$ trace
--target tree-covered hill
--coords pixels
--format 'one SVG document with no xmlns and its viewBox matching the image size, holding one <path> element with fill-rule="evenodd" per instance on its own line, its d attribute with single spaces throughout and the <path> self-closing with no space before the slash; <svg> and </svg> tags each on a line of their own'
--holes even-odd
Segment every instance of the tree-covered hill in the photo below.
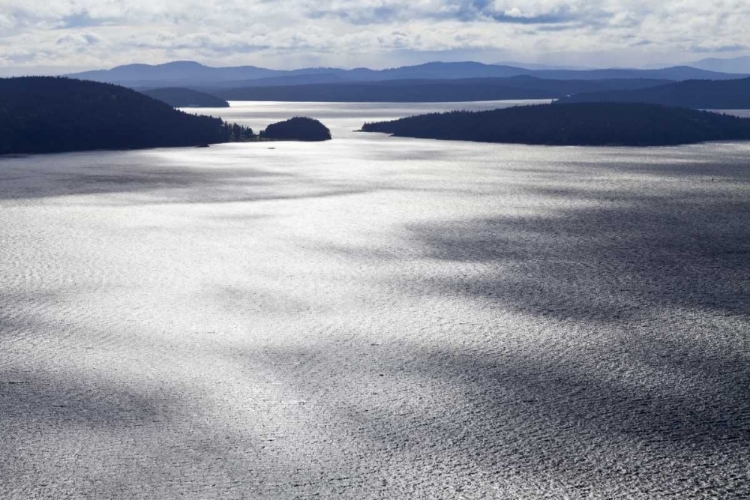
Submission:
<svg viewBox="0 0 750 500">
<path fill-rule="evenodd" d="M 260 133 L 260 137 L 267 139 L 280 140 L 307 141 L 324 141 L 332 139 L 329 129 L 319 121 L 308 117 L 295 117 L 288 120 L 269 125 L 265 130 Z"/>
<path fill-rule="evenodd" d="M 581 103 L 526 106 L 479 112 L 462 111 L 415 116 L 388 122 L 368 123 L 363 126 L 362 131 L 390 133 L 395 136 L 484 142 L 553 145 L 611 145 L 634 146 L 675 145 L 720 140 L 750 140 L 750 120 L 708 112 L 646 104 L 600 103 Z"/>
<path fill-rule="evenodd" d="M 230 107 L 228 102 L 215 96 L 202 92 L 186 88 L 176 88 L 164 88 L 149 90 L 143 90 L 142 93 L 148 96 L 166 103 L 174 107 L 186 108 L 193 107 L 222 108 Z"/>
<path fill-rule="evenodd" d="M 750 109 L 750 78 L 715 81 L 709 80 L 692 80 L 668 84 L 655 87 L 635 90 L 618 90 L 601 92 L 581 93 L 564 98 L 559 102 L 634 102 L 658 104 L 669 106 L 677 106 L 701 109 Z"/>
<path fill-rule="evenodd" d="M 174 109 L 170 106 L 133 90 L 113 85 L 65 78 L 43 77 L 23 77 L 19 78 L 0 79 L 0 154 L 65 152 L 104 149 L 123 149 L 199 145 L 246 140 L 253 136 L 251 129 L 224 123 L 221 119 L 188 114 Z"/>
</svg>

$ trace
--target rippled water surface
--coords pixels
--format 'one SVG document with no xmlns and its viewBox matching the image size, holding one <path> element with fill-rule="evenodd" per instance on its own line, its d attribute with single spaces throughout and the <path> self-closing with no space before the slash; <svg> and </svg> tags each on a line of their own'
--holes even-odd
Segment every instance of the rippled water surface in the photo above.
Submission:
<svg viewBox="0 0 750 500">
<path fill-rule="evenodd" d="M 235 103 L 231 109 L 212 111 L 256 128 L 299 114 L 320 118 L 336 137 L 329 143 L 255 143 L 211 147 L 0 158 L 0 498 L 675 498 L 748 498 L 750 485 L 750 143 L 719 143 L 673 148 L 558 148 L 413 140 L 352 132 L 364 122 L 441 109 L 488 109 L 498 104 L 430 105 Z"/>
</svg>

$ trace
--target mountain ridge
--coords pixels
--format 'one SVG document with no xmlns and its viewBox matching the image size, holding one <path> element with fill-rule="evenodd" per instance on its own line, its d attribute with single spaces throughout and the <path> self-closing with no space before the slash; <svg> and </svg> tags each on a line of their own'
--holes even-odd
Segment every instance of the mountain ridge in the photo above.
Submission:
<svg viewBox="0 0 750 500">
<path fill-rule="evenodd" d="M 182 87 L 228 87 L 254 80 L 279 78 L 278 84 L 287 85 L 296 79 L 309 84 L 311 79 L 317 79 L 317 83 L 331 83 L 326 79 L 354 82 L 418 79 L 446 80 L 468 78 L 502 78 L 518 76 L 533 76 L 544 79 L 585 80 L 648 78 L 675 80 L 702 79 L 714 79 L 718 80 L 743 78 L 750 75 L 714 72 L 687 66 L 677 66 L 658 69 L 605 69 L 583 70 L 529 69 L 511 66 L 486 64 L 472 61 L 456 62 L 435 62 L 375 70 L 367 68 L 344 69 L 338 68 L 303 68 L 292 70 L 277 70 L 254 66 L 212 67 L 192 61 L 175 61 L 159 65 L 133 64 L 107 69 L 65 75 L 73 78 L 119 84 L 133 88 Z M 270 79 L 267 84 L 275 83 Z"/>
<path fill-rule="evenodd" d="M 703 59 L 689 63 L 690 66 L 698 68 L 712 71 L 734 73 L 750 73 L 750 56 L 739 56 L 741 57 L 725 58 L 717 58 L 715 57 Z"/>
<path fill-rule="evenodd" d="M 646 103 L 700 109 L 750 109 L 750 78 L 718 81 L 712 80 L 690 80 L 637 90 L 620 90 L 575 94 L 562 99 L 561 102 L 609 102 Z"/>
</svg>

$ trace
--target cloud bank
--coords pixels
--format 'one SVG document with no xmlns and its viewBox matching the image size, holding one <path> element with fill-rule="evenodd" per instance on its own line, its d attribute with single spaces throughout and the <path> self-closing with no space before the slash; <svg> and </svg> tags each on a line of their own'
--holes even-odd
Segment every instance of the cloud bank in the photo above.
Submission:
<svg viewBox="0 0 750 500">
<path fill-rule="evenodd" d="M 383 67 L 436 59 L 474 59 L 494 62 L 504 59 L 596 65 L 648 65 L 672 58 L 688 59 L 698 55 L 725 53 L 738 54 L 750 51 L 750 3 L 745 0 L 478 0 L 330 0 L 95 0 L 0 0 L 0 67 L 106 67 L 133 62 L 159 62 L 188 59 L 215 65 L 254 64 L 280 68 L 320 65 Z"/>
</svg>

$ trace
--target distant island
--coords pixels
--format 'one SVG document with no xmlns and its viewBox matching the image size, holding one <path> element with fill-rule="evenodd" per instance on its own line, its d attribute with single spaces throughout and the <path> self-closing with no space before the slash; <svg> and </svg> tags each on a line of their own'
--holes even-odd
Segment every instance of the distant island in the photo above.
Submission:
<svg viewBox="0 0 750 500">
<path fill-rule="evenodd" d="M 142 91 L 143 94 L 166 103 L 174 107 L 183 108 L 228 108 L 230 103 L 213 95 L 186 88 L 159 88 L 161 89 L 146 90 Z"/>
<path fill-rule="evenodd" d="M 635 90 L 618 90 L 580 93 L 563 98 L 560 102 L 568 103 L 583 102 L 630 102 L 647 103 L 703 109 L 750 109 L 750 78 L 734 80 L 691 80 Z"/>
<path fill-rule="evenodd" d="M 558 99 L 574 93 L 616 90 L 628 90 L 659 86 L 671 82 L 666 80 L 646 79 L 574 80 L 547 80 L 530 76 L 517 76 L 506 78 L 476 78 L 445 80 L 396 80 L 380 82 L 328 83 L 288 85 L 258 86 L 249 81 L 246 87 L 226 90 L 210 90 L 212 94 L 223 99 L 242 101 L 326 102 L 457 102 L 503 100 Z"/>
<path fill-rule="evenodd" d="M 478 112 L 461 111 L 420 115 L 387 122 L 366 123 L 361 130 L 367 132 L 380 132 L 402 137 L 501 143 L 514 143 L 538 145 L 625 146 L 651 146 L 688 144 L 720 140 L 750 140 L 750 120 L 716 113 L 648 104 L 608 103 L 580 103 L 525 106 Z"/>
<path fill-rule="evenodd" d="M 270 125 L 260 133 L 260 138 L 264 139 L 275 140 L 310 141 L 326 141 L 332 138 L 329 129 L 319 121 L 308 117 L 295 117 L 288 120 Z"/>
<path fill-rule="evenodd" d="M 254 137 L 252 129 L 226 123 L 218 118 L 192 115 L 175 109 L 167 104 L 130 89 L 114 85 L 66 78 L 44 77 L 21 77 L 0 80 L 0 154 L 46 153 L 109 149 L 127 149 L 161 147 L 194 146 L 247 140 Z"/>
</svg>

